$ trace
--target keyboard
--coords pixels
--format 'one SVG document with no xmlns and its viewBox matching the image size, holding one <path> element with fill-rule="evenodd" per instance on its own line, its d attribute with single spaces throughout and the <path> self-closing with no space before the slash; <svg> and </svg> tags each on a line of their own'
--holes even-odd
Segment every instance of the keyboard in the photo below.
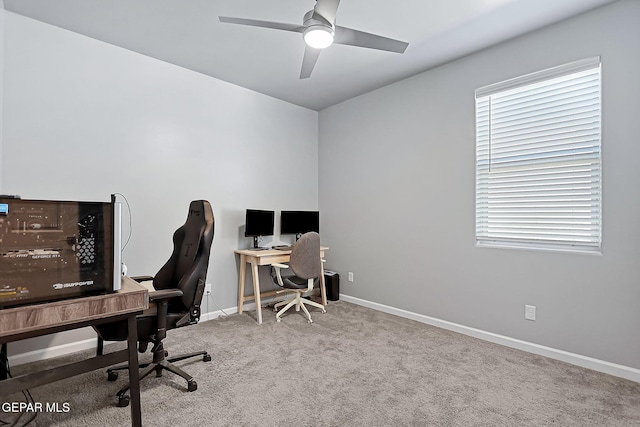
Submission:
<svg viewBox="0 0 640 427">
<path fill-rule="evenodd" d="M 273 249 L 278 250 L 284 250 L 282 251 L 292 250 L 293 246 L 280 245 L 278 246 L 274 246 Z"/>
</svg>

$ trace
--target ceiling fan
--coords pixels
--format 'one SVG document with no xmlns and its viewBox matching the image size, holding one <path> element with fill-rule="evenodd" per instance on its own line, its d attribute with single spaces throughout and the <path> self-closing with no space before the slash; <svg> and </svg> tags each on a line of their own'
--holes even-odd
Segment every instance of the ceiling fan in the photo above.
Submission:
<svg viewBox="0 0 640 427">
<path fill-rule="evenodd" d="M 404 53 L 409 43 L 335 25 L 336 14 L 340 0 L 316 0 L 315 8 L 304 15 L 302 25 L 220 16 L 219 17 L 220 22 L 253 26 L 282 30 L 301 33 L 306 44 L 304 53 L 300 79 L 309 78 L 322 50 L 334 43 L 374 49 L 399 53 Z"/>
</svg>

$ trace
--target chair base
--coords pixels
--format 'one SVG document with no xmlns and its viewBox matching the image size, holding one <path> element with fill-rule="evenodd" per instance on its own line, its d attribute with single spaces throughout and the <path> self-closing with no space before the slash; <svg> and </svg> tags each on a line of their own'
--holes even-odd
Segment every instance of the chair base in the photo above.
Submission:
<svg viewBox="0 0 640 427">
<path fill-rule="evenodd" d="M 166 359 L 162 356 L 160 360 L 142 364 L 139 366 L 141 369 L 139 376 L 140 381 L 154 371 L 156 372 L 156 377 L 161 377 L 163 370 L 166 370 L 180 376 L 187 381 L 187 390 L 190 392 L 197 390 L 197 384 L 193 377 L 172 363 L 178 361 L 201 355 L 204 362 L 208 362 L 212 360 L 211 356 L 205 351 L 200 351 L 187 354 L 181 355 Z M 128 384 L 117 392 L 118 402 L 118 407 L 126 407 L 129 403 L 129 396 L 127 395 L 130 385 Z M 118 377 L 117 371 L 124 370 L 128 370 L 127 364 L 107 369 L 107 377 L 108 381 L 115 381 Z M 159 348 L 157 352 L 154 352 L 154 360 L 156 355 L 160 351 L 164 354 L 166 354 L 163 348 Z"/>
<path fill-rule="evenodd" d="M 327 312 L 325 308 L 322 304 L 301 297 L 303 293 L 308 291 L 305 289 L 300 291 L 291 289 L 286 291 L 294 292 L 295 294 L 292 298 L 278 303 L 274 305 L 274 311 L 277 311 L 276 317 L 276 321 L 279 322 L 281 321 L 281 316 L 288 310 L 295 305 L 296 311 L 300 311 L 302 309 L 307 319 L 308 323 L 312 323 L 313 321 L 309 312 L 305 305 L 310 305 L 321 309 L 323 314 Z M 284 305 L 283 309 L 278 311 L 278 307 L 280 307 Z"/>
</svg>

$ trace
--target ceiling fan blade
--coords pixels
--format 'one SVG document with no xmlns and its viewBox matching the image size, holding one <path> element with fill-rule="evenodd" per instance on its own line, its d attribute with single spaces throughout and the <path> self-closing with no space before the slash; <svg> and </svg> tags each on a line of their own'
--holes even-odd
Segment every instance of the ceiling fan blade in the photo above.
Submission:
<svg viewBox="0 0 640 427">
<path fill-rule="evenodd" d="M 340 0 L 318 0 L 314 9 L 314 15 L 320 15 L 323 19 L 327 21 L 329 25 L 333 25 L 335 23 L 336 15 Z"/>
<path fill-rule="evenodd" d="M 305 49 L 301 71 L 300 75 L 300 79 L 304 79 L 309 78 L 311 74 L 319 56 L 322 49 L 317 49 L 306 46 Z"/>
<path fill-rule="evenodd" d="M 228 23 L 260 27 L 282 30 L 303 33 L 304 27 L 300 25 L 267 21 L 231 17 L 219 16 L 220 22 L 224 23 Z"/>
<path fill-rule="evenodd" d="M 409 44 L 401 41 L 384 37 L 377 35 L 343 27 L 335 26 L 335 32 L 334 43 L 338 44 L 349 45 L 368 48 L 393 52 L 400 53 L 404 53 Z"/>
</svg>

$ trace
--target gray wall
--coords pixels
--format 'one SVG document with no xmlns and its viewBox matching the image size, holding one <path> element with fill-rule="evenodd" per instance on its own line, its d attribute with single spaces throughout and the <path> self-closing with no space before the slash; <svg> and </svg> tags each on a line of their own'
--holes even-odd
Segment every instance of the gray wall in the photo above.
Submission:
<svg viewBox="0 0 640 427">
<path fill-rule="evenodd" d="M 318 113 L 169 64 L 5 11 L 4 113 L 3 156 L 0 166 L 2 179 L 1 192 L 19 194 L 26 198 L 108 200 L 112 192 L 124 193 L 131 205 L 133 234 L 124 254 L 131 275 L 154 274 L 171 254 L 173 231 L 185 222 L 189 200 L 207 198 L 213 206 L 216 223 L 208 280 L 213 286 L 213 296 L 203 302 L 203 312 L 237 306 L 237 261 L 233 251 L 250 243 L 242 234 L 245 208 L 274 209 L 318 209 Z"/>
<path fill-rule="evenodd" d="M 634 368 L 640 368 L 640 308 L 640 168 L 636 165 L 640 156 L 640 95 L 638 42 L 640 35 L 640 1 L 623 1 L 480 52 L 327 109 L 320 112 L 320 203 L 323 238 L 331 248 L 328 267 L 341 273 L 341 293 L 482 330 Z M 580 59 L 601 54 L 603 66 L 603 239 L 602 256 L 566 253 L 476 248 L 474 237 L 475 159 L 474 122 L 474 89 L 488 84 Z M 524 321 L 524 304 L 537 305 L 537 322 Z M 354 272 L 354 284 L 346 281 L 348 271 Z"/>
</svg>

